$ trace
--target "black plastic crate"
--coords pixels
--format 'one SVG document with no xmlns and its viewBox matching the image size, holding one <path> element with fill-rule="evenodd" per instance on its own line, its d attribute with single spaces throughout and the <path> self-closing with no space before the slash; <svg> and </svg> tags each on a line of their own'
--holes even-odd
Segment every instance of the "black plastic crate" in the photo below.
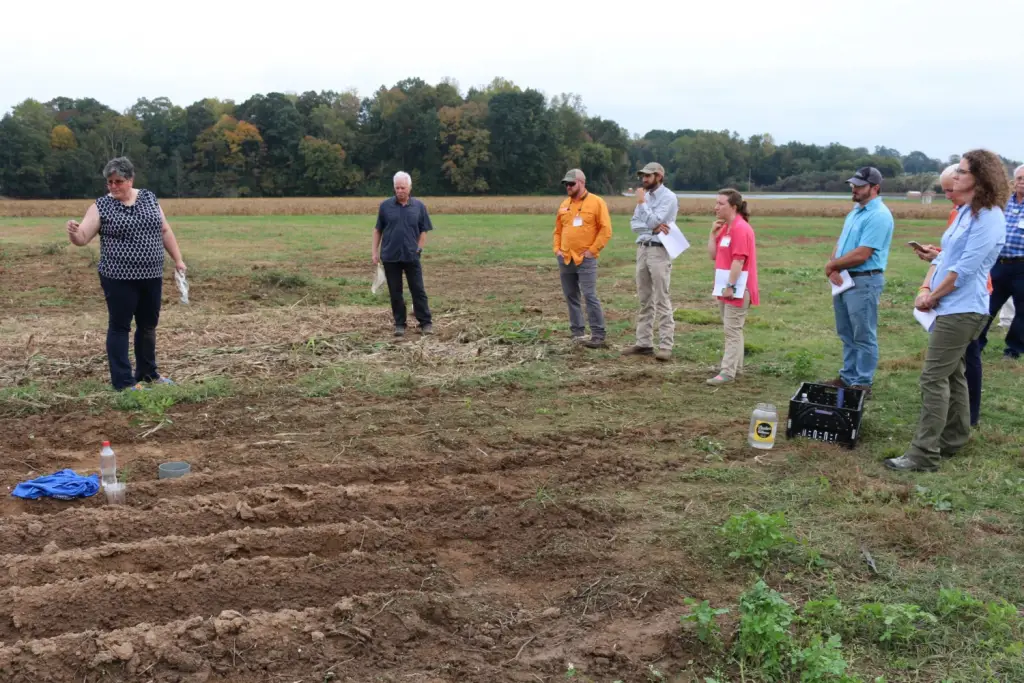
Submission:
<svg viewBox="0 0 1024 683">
<path fill-rule="evenodd" d="M 865 399 L 865 391 L 859 389 L 843 388 L 804 382 L 790 400 L 786 434 L 787 438 L 804 437 L 826 442 L 843 444 L 851 448 L 855 446 L 859 435 Z M 803 401 L 802 395 L 807 394 L 807 402 Z"/>
</svg>

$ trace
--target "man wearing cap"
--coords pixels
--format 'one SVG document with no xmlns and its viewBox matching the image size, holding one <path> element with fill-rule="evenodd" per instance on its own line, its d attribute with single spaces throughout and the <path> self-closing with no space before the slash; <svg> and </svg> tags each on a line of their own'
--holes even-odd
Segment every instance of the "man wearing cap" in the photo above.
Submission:
<svg viewBox="0 0 1024 683">
<path fill-rule="evenodd" d="M 605 348 L 606 328 L 600 301 L 597 295 L 597 260 L 600 252 L 611 238 L 612 230 L 609 210 L 604 200 L 586 190 L 584 173 L 578 169 L 570 169 L 562 180 L 568 197 L 561 203 L 556 216 L 553 240 L 553 248 L 558 261 L 563 292 L 568 306 L 570 327 L 573 341 L 582 343 L 589 348 Z M 581 292 L 586 304 L 586 311 L 591 333 L 590 340 L 584 340 L 585 323 L 581 303 Z"/>
<path fill-rule="evenodd" d="M 865 390 L 869 397 L 878 360 L 877 326 L 878 308 L 894 227 L 892 214 L 879 197 L 882 180 L 881 173 L 874 167 L 860 168 L 848 182 L 851 186 L 853 200 L 857 205 L 846 217 L 843 229 L 831 258 L 825 267 L 825 274 L 833 284 L 842 284 L 841 271 L 849 271 L 855 286 L 833 298 L 837 334 L 843 342 L 843 366 L 838 378 L 828 383 L 837 386 L 845 386 Z"/>
<path fill-rule="evenodd" d="M 631 220 L 631 230 L 637 236 L 636 279 L 640 308 L 637 320 L 635 345 L 623 351 L 623 355 L 654 355 L 659 361 L 671 360 L 674 337 L 674 323 L 670 292 L 671 260 L 661 241 L 661 235 L 669 232 L 668 224 L 675 221 L 678 209 L 678 199 L 674 192 L 663 186 L 664 167 L 652 161 L 637 173 L 643 185 L 636 192 L 637 205 Z M 656 353 L 653 346 L 655 316 L 658 324 L 659 347 Z"/>
</svg>

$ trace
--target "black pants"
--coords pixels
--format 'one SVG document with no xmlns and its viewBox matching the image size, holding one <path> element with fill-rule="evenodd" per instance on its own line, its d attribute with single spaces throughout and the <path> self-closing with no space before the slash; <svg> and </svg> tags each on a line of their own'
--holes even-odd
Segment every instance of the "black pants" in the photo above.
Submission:
<svg viewBox="0 0 1024 683">
<path fill-rule="evenodd" d="M 121 280 L 108 278 L 101 275 L 100 279 L 109 314 L 106 345 L 112 385 L 117 390 L 128 388 L 139 382 L 151 382 L 160 378 L 156 363 L 156 329 L 158 324 L 162 293 L 162 278 L 135 280 Z M 129 355 L 129 336 L 133 317 L 136 324 L 134 344 L 137 370 L 133 373 Z"/>
<path fill-rule="evenodd" d="M 997 321 L 1001 309 L 1009 298 L 1013 300 L 1016 313 L 1005 338 L 1004 356 L 1019 358 L 1024 352 L 1024 261 L 1019 262 L 996 263 L 991 271 L 993 290 L 990 300 L 990 313 L 992 317 L 981 336 L 981 348 L 984 349 L 988 341 L 987 336 L 989 328 L 993 321 Z"/>
<path fill-rule="evenodd" d="M 980 413 L 982 382 L 982 362 L 980 341 L 976 339 L 970 342 L 966 350 L 964 358 L 965 362 L 965 375 L 968 387 L 968 392 L 970 416 L 970 422 L 972 426 L 977 425 L 980 418 Z"/>
<path fill-rule="evenodd" d="M 413 302 L 414 314 L 421 327 L 431 324 L 431 315 L 423 280 L 421 264 L 419 260 L 403 262 L 383 262 L 395 326 L 405 328 L 407 316 L 406 304 L 404 299 L 402 275 L 405 275 Z"/>
</svg>

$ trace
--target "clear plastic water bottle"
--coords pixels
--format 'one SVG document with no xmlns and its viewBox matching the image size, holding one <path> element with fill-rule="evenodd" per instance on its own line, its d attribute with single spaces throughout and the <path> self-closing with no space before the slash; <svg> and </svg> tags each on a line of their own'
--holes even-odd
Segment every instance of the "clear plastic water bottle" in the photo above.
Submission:
<svg viewBox="0 0 1024 683">
<path fill-rule="evenodd" d="M 101 482 L 104 487 L 117 483 L 117 471 L 116 456 L 110 445 L 110 441 L 103 441 L 100 456 L 100 466 Z"/>
<path fill-rule="evenodd" d="M 107 503 L 117 505 L 124 504 L 125 498 L 125 484 L 117 480 L 117 469 L 116 456 L 110 445 L 110 441 L 103 441 L 100 457 L 100 468 L 101 482 L 106 498 Z"/>
<path fill-rule="evenodd" d="M 750 446 L 760 449 L 769 449 L 773 447 L 777 430 L 778 418 L 775 406 L 769 403 L 758 403 L 752 414 L 748 434 L 748 442 Z"/>
</svg>

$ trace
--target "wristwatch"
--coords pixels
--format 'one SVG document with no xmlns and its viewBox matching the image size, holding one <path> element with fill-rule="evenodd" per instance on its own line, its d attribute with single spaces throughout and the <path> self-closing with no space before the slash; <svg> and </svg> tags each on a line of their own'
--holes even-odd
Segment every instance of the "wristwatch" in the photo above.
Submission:
<svg viewBox="0 0 1024 683">
<path fill-rule="evenodd" d="M 730 283 L 726 285 L 726 288 L 733 289 L 735 292 L 736 288 L 736 285 L 731 283 Z"/>
<path fill-rule="evenodd" d="M 422 254 L 423 249 L 422 248 L 418 248 L 417 250 L 417 254 L 418 256 Z"/>
</svg>

